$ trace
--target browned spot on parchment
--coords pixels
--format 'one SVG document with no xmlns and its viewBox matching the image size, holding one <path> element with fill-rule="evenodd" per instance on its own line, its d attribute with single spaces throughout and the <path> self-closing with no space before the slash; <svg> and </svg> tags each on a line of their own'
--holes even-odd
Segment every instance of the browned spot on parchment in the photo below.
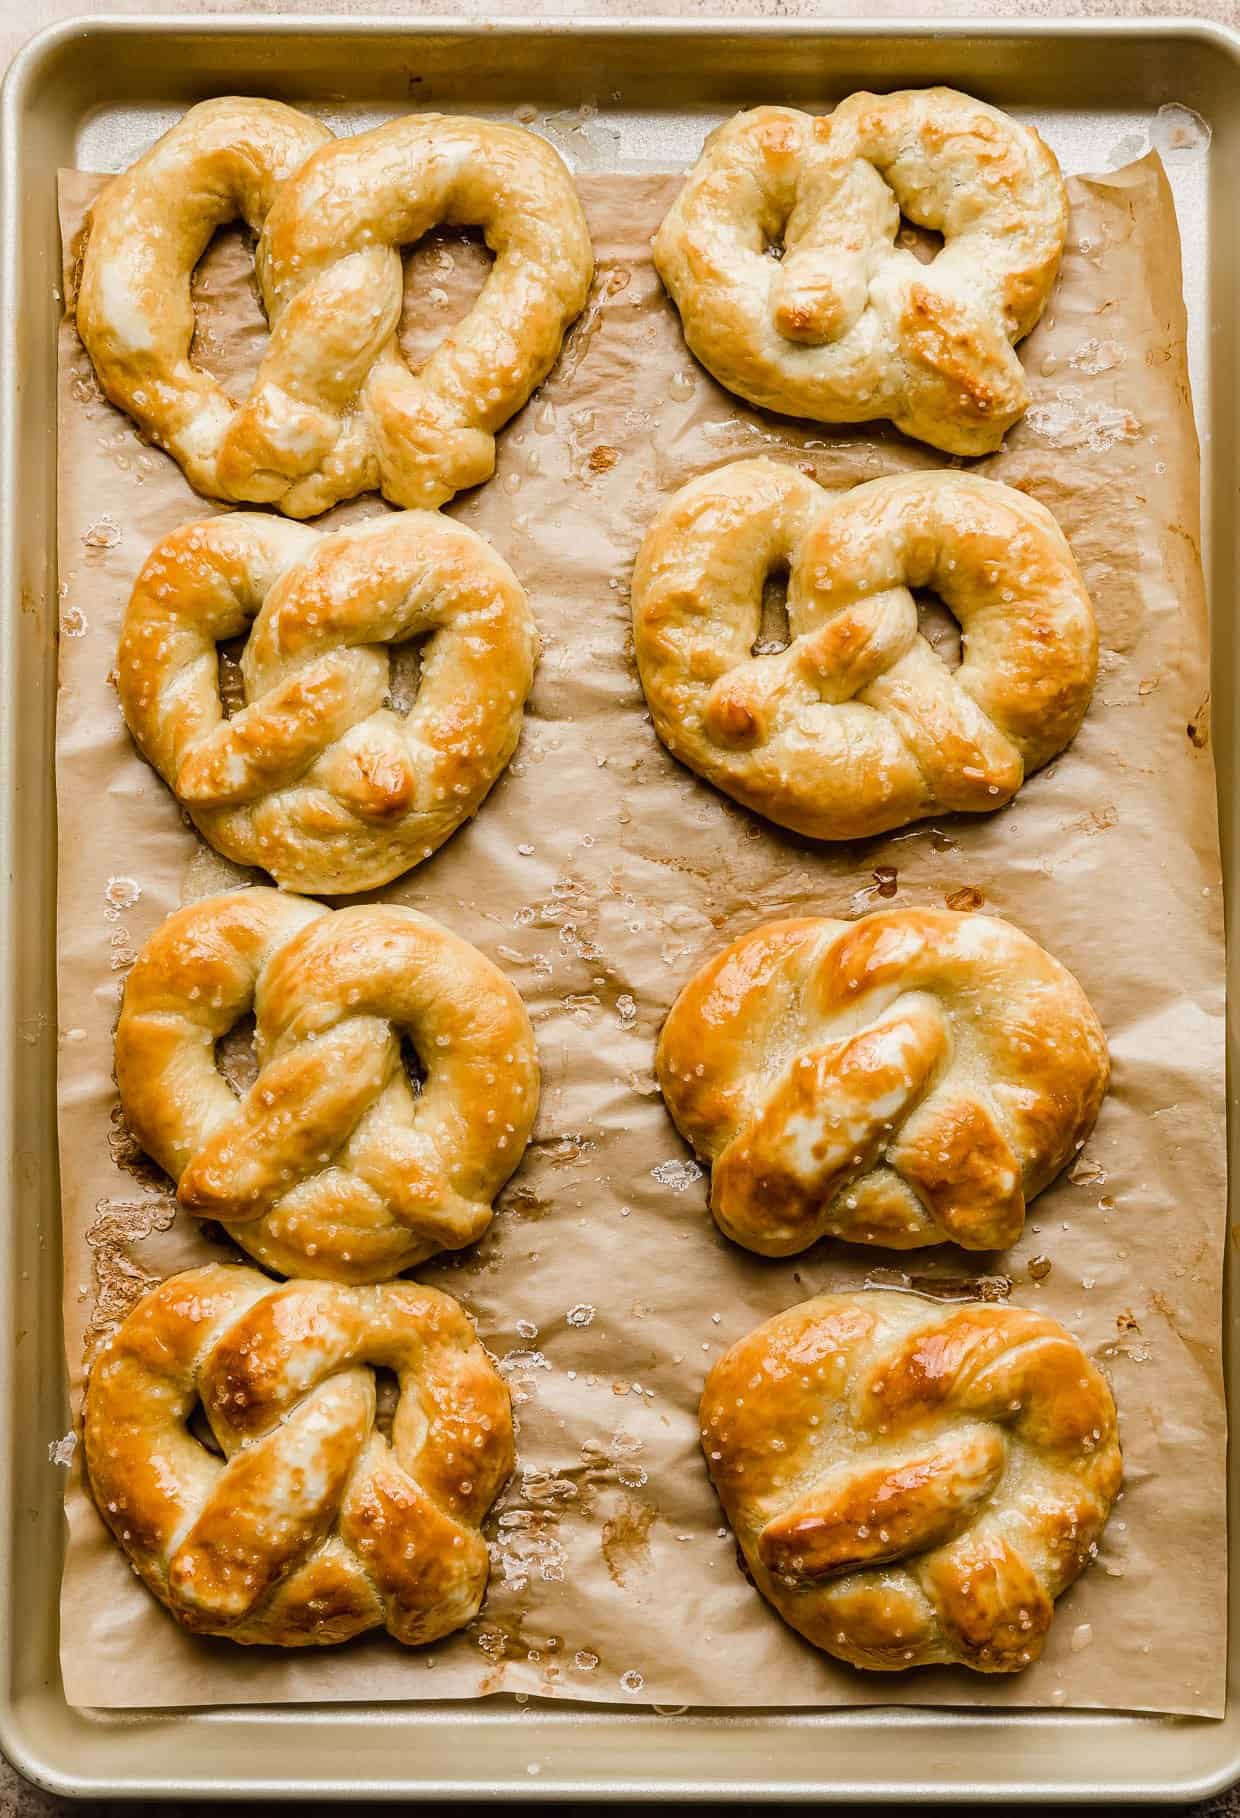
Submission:
<svg viewBox="0 0 1240 1818">
<path fill-rule="evenodd" d="M 649 1569 L 651 1562 L 649 1536 L 656 1517 L 654 1509 L 638 1499 L 630 1497 L 626 1499 L 620 1510 L 604 1523 L 601 1533 L 601 1551 L 610 1576 L 617 1586 L 625 1588 L 629 1580 L 629 1574 Z"/>
</svg>

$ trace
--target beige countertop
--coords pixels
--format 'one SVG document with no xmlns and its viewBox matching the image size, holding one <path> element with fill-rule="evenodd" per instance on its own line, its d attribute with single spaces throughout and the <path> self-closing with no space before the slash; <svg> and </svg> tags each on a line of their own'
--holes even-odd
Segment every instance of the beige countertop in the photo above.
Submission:
<svg viewBox="0 0 1240 1818">
<path fill-rule="evenodd" d="M 25 40 L 52 23 L 76 16 L 110 12 L 138 16 L 163 12 L 214 14 L 242 12 L 257 16 L 292 13 L 411 18 L 424 16 L 501 18 L 537 15 L 548 19 L 604 14 L 613 21 L 644 16 L 809 19 L 968 18 L 1153 16 L 1208 19 L 1233 25 L 1240 24 L 1240 0 L 1085 0 L 1081 5 L 1059 0 L 913 0 L 708 0 L 585 0 L 449 0 L 230 0 L 154 0 L 149 4 L 111 0 L 0 0 L 0 67 L 6 66 Z M 29 1786 L 0 1757 L 0 1818 L 41 1818 L 45 1814 L 70 1814 L 84 1808 Z M 1240 1818 L 1240 1789 L 1194 1809 L 1203 1818 Z M 92 1809 L 115 1818 L 152 1808 L 108 1802 Z M 166 1811 L 202 1812 L 207 1807 L 165 1806 Z"/>
</svg>

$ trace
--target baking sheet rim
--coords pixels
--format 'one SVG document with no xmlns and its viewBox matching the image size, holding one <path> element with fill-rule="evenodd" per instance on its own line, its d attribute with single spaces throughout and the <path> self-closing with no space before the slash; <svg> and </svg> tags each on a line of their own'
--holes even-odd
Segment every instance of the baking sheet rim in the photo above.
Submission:
<svg viewBox="0 0 1240 1818">
<path fill-rule="evenodd" d="M 898 40 L 911 35 L 976 39 L 1067 38 L 1080 42 L 1121 34 L 1151 41 L 1170 39 L 1211 43 L 1240 67 L 1240 33 L 1211 21 L 1174 19 L 948 20 L 890 19 L 863 25 L 853 20 L 698 19 L 510 18 L 492 22 L 435 15 L 416 19 L 299 14 L 182 16 L 164 13 L 76 17 L 47 28 L 21 50 L 4 83 L 2 129 L 4 250 L 2 367 L 5 374 L 18 372 L 20 274 L 12 253 L 18 226 L 21 129 L 28 98 L 51 55 L 76 38 L 105 36 L 263 37 L 293 32 L 308 37 L 447 34 L 462 40 L 534 34 L 587 39 L 623 32 L 669 39 L 811 37 Z M 1069 1786 L 1026 1780 L 951 1785 L 912 1780 L 819 1783 L 704 1779 L 541 1778 L 535 1783 L 515 1775 L 472 1781 L 286 1781 L 194 1778 L 88 1778 L 41 1758 L 20 1729 L 17 1708 L 8 1694 L 0 1700 L 0 1745 L 19 1768 L 40 1785 L 72 1795 L 134 1793 L 147 1796 L 302 1796 L 310 1783 L 320 1795 L 373 1792 L 392 1798 L 411 1792 L 448 1798 L 535 1788 L 540 1798 L 573 1797 L 605 1790 L 610 1797 L 694 1796 L 865 1799 L 917 1796 L 977 1800 L 1001 1791 L 1009 1797 L 1184 1799 L 1207 1796 L 1240 1776 L 1240 1734 L 1212 1772 L 1160 1783 Z M 767 1712 L 724 1720 L 733 1728 L 776 1730 L 779 1718 L 860 1729 L 944 1727 L 958 1731 L 999 1715 L 976 1710 L 896 1712 L 876 1706 L 848 1712 Z M 6 782 L 0 853 L 13 879 L 13 828 L 16 815 L 16 665 L 5 662 L 0 758 Z M 5 654 L 14 640 L 24 513 L 14 509 L 0 528 L 0 580 L 4 583 Z M 1004 1712 L 1003 1723 L 1028 1728 L 1173 1725 L 1200 1730 L 1200 1721 L 1140 1717 Z M 0 1494 L 17 1507 L 10 1467 L 16 1432 L 12 1346 L 0 1353 Z M 13 1085 L 18 1057 L 17 1017 L 8 1013 L 0 1058 L 0 1138 L 14 1151 Z M 522 1734 L 576 1723 L 582 1713 L 594 1718 L 590 1730 L 619 1725 L 628 1736 L 644 1719 L 637 1714 L 569 1711 L 561 1707 L 521 1718 Z M 12 383 L 5 386 L 0 482 L 10 500 L 19 496 L 18 417 Z M 18 1629 L 11 1619 L 15 1547 L 10 1532 L 0 1525 L 0 1620 L 16 1642 Z M 424 1706 L 416 1714 L 420 1724 L 451 1714 L 454 1723 L 510 1722 L 511 1714 Z M 11 1244 L 0 1248 L 0 1282 L 14 1305 L 17 1289 Z M 16 893 L 11 883 L 0 904 L 0 939 L 9 934 L 15 922 Z M 5 939 L 4 1008 L 11 1011 L 16 944 Z M 684 1725 L 717 1735 L 720 1719 L 695 1711 Z M 298 1711 L 294 1730 L 322 1721 L 332 1706 Z M 369 1716 L 390 1727 L 394 1710 L 413 1720 L 414 1709 L 387 1706 Z M 210 1715 L 215 1724 L 239 1713 L 223 1706 Z M 14 1193 L 6 1212 L 11 1222 L 21 1200 Z M 1221 1740 L 1228 1718 L 1209 1726 Z M 177 1718 L 168 1712 L 157 1720 L 164 1729 Z M 51 1334 L 60 1370 L 58 1329 Z M 205 1716 L 195 1711 L 182 1714 L 181 1722 Z M 70 1719 L 87 1716 L 63 1706 Z"/>
</svg>

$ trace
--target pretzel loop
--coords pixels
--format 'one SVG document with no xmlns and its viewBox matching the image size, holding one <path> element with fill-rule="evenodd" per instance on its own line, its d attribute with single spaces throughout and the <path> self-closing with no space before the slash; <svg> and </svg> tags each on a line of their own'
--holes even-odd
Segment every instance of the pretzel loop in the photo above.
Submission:
<svg viewBox="0 0 1240 1818">
<path fill-rule="evenodd" d="M 940 911 L 879 911 L 853 923 L 811 918 L 770 923 L 743 937 L 703 967 L 680 993 L 661 1031 L 655 1067 L 669 1112 L 684 1136 L 712 1166 L 711 1210 L 726 1234 L 753 1251 L 777 1256 L 800 1252 L 824 1235 L 905 1250 L 950 1240 L 971 1251 L 1008 1247 L 1022 1231 L 1026 1207 L 1082 1146 L 1097 1116 L 1110 1073 L 1105 1039 L 1097 1018 L 1072 974 L 1027 937 L 999 919 Z"/>
<path fill-rule="evenodd" d="M 1122 1467 L 1114 1404 L 1106 1383 L 1073 1339 L 1050 1319 L 1022 1309 L 979 1304 L 949 1307 L 911 1295 L 871 1291 L 818 1297 L 766 1323 L 725 1353 L 708 1378 L 701 1405 L 701 1439 L 710 1472 L 760 1591 L 803 1636 L 832 1655 L 871 1670 L 954 1662 L 985 1672 L 1017 1672 L 1041 1654 L 1057 1598 L 1091 1558 L 1121 1483 Z"/>
<path fill-rule="evenodd" d="M 404 1282 L 366 1289 L 303 1281 L 276 1285 L 253 1269 L 213 1265 L 172 1277 L 145 1296 L 94 1362 L 87 1390 L 84 1431 L 87 1472 L 98 1507 L 144 1581 L 184 1628 L 249 1644 L 330 1645 L 380 1625 L 408 1646 L 435 1640 L 468 1622 L 481 1604 L 489 1560 L 478 1526 L 513 1466 L 509 1396 L 458 1304 L 440 1292 Z M 377 1427 L 374 1366 L 395 1372 L 399 1393 L 389 1441 Z M 219 1454 L 186 1425 L 198 1408 Z"/>
<path fill-rule="evenodd" d="M 126 1119 L 141 1145 L 177 1183 L 179 1199 L 190 1212 L 219 1221 L 254 1258 L 285 1274 L 365 1282 L 390 1277 L 442 1249 L 474 1242 L 492 1219 L 492 1202 L 525 1151 L 538 1101 L 538 1068 L 530 1024 L 516 990 L 481 953 L 412 909 L 378 904 L 337 911 L 258 887 L 203 901 L 173 914 L 146 943 L 128 979 L 116 1039 L 116 1074 Z M 215 1045 L 253 1006 L 259 1075 L 238 1100 L 216 1067 Z M 402 1062 L 401 1036 L 412 1044 L 427 1074 L 415 1097 Z"/>
<path fill-rule="evenodd" d="M 655 263 L 678 309 L 691 350 L 720 382 L 754 404 L 793 415 L 840 423 L 888 417 L 904 432 L 957 455 L 992 452 L 1028 405 L 1024 374 L 1011 345 L 1029 333 L 1045 308 L 1062 256 L 1068 221 L 1067 198 L 1055 159 L 1033 130 L 954 90 L 938 88 L 877 96 L 859 92 L 819 119 L 785 107 L 758 107 L 714 131 L 654 240 Z M 897 243 L 901 215 L 943 236 L 943 248 L 929 266 Z"/>
<path fill-rule="evenodd" d="M 201 103 L 101 194 L 92 207 L 76 307 L 79 330 L 106 395 L 176 458 L 198 491 L 227 500 L 267 502 L 300 519 L 376 486 L 397 505 L 431 508 L 492 474 L 495 434 L 550 371 L 566 329 L 585 304 L 594 263 L 584 216 L 568 171 L 549 143 L 519 128 L 437 115 L 415 115 L 338 142 L 319 124 L 276 102 L 233 98 Z M 254 263 L 272 336 L 248 398 L 238 407 L 189 357 L 194 325 L 189 279 L 214 230 L 239 215 L 260 236 Z M 481 227 L 495 260 L 478 301 L 415 375 L 406 367 L 396 339 L 404 293 L 400 249 L 439 224 Z"/>
<path fill-rule="evenodd" d="M 374 888 L 429 856 L 479 805 L 516 748 L 538 640 L 524 594 L 508 566 L 474 532 L 435 513 L 392 514 L 325 536 L 260 515 L 236 514 L 177 530 L 156 546 L 139 575 L 124 619 L 118 659 L 120 703 L 135 740 L 214 846 L 238 863 L 263 867 L 289 888 L 332 894 Z M 417 697 L 405 713 L 389 706 L 390 648 L 424 639 Z M 215 646 L 247 629 L 251 631 L 241 662 L 246 704 L 225 720 Z"/>
<path fill-rule="evenodd" d="M 1089 702 L 1097 667 L 1097 632 L 1088 596 L 1064 538 L 1046 508 L 1009 487 L 962 473 L 917 473 L 863 484 L 836 497 L 790 466 L 755 459 L 737 462 L 694 480 L 676 495 L 648 531 L 634 571 L 633 606 L 637 663 L 657 734 L 676 757 L 742 803 L 810 837 L 839 840 L 869 836 L 940 811 L 987 812 L 1002 805 L 1076 734 Z M 952 671 L 920 633 L 913 589 L 932 589 L 947 603 L 962 629 L 962 662 Z M 789 644 L 780 652 L 756 652 L 765 579 L 786 567 Z"/>
</svg>

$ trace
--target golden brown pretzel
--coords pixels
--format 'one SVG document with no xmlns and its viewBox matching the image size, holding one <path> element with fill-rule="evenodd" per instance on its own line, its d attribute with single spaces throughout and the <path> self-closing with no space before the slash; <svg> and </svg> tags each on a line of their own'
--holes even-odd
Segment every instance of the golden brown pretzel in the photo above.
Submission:
<svg viewBox="0 0 1240 1818">
<path fill-rule="evenodd" d="M 653 243 L 656 267 L 679 309 L 689 348 L 721 383 L 757 405 L 830 423 L 891 418 L 901 430 L 952 453 L 974 455 L 994 450 L 1029 402 L 1024 377 L 1013 347 L 1039 320 L 1057 273 L 1066 236 L 1069 204 L 1056 160 L 1035 131 L 984 104 L 948 88 L 853 94 L 825 118 L 770 105 L 742 113 L 713 132 Z M 896 244 L 901 212 L 917 225 L 941 232 L 944 246 L 930 266 Z"/>
<path fill-rule="evenodd" d="M 971 1251 L 1004 1248 L 1020 1237 L 1026 1207 L 1083 1145 L 1095 1121 L 1110 1073 L 1104 1033 L 1081 988 L 1066 968 L 1013 926 L 989 916 L 916 909 L 875 912 L 852 923 L 813 917 L 767 923 L 737 940 L 700 970 L 679 994 L 660 1035 L 655 1067 L 668 1109 L 685 1139 L 712 1165 L 711 1210 L 725 1233 L 749 1249 L 771 1255 L 796 1254 L 824 1235 L 900 1249 L 952 1241 Z"/>
<path fill-rule="evenodd" d="M 676 757 L 721 789 L 781 825 L 823 840 L 862 838 L 941 811 L 986 812 L 1011 800 L 1025 778 L 1068 744 L 1085 716 L 1097 669 L 1097 633 L 1089 598 L 1064 537 L 1047 509 L 1011 487 L 958 472 L 928 472 L 881 479 L 832 495 L 791 466 L 761 459 L 736 462 L 692 481 L 673 497 L 649 530 L 637 559 L 632 594 L 637 662 L 656 731 Z M 913 588 L 934 589 L 961 623 L 963 658 L 953 673 L 919 632 Z M 756 653 L 765 578 L 787 567 L 790 644 L 778 653 Z"/>
<path fill-rule="evenodd" d="M 121 706 L 135 740 L 215 847 L 237 862 L 265 868 L 285 887 L 325 894 L 356 892 L 383 884 L 430 855 L 478 807 L 516 748 L 537 652 L 537 632 L 523 591 L 506 563 L 473 531 L 437 513 L 405 511 L 326 535 L 260 514 L 234 514 L 183 527 L 158 543 L 140 573 L 124 618 L 117 665 Z M 390 646 L 424 638 L 419 689 L 407 713 L 389 708 Z M 247 704 L 225 720 L 215 646 L 252 627 L 241 665 Z"/>
<path fill-rule="evenodd" d="M 411 908 L 379 903 L 335 911 L 270 889 L 256 887 L 202 900 L 174 913 L 149 937 L 128 977 L 116 1037 L 116 1076 L 126 1120 L 140 1144 L 176 1182 L 180 1203 L 200 1217 L 218 1220 L 255 1259 L 284 1274 L 360 1282 L 386 1279 L 439 1251 L 472 1243 L 492 1220 L 494 1198 L 522 1158 L 537 1110 L 539 1075 L 532 1031 L 521 999 L 502 973 L 478 950 Z M 216 1066 L 215 1044 L 253 1008 L 259 1075 L 238 1101 Z M 427 1077 L 415 1097 L 402 1064 L 401 1035 L 408 1035 Z"/>
<path fill-rule="evenodd" d="M 478 1527 L 513 1467 L 510 1397 L 460 1306 L 446 1294 L 405 1281 L 364 1289 L 317 1282 L 275 1283 L 249 1267 L 212 1265 L 171 1277 L 145 1296 L 94 1360 L 86 1397 L 84 1425 L 86 1468 L 97 1507 L 146 1585 L 186 1629 L 248 1644 L 329 1645 L 381 1625 L 405 1645 L 428 1643 L 468 1623 L 479 1608 L 488 1578 L 488 1552 Z M 389 1440 L 376 1427 L 375 1366 L 397 1374 L 399 1393 Z M 186 1425 L 201 1410 L 218 1453 Z"/>
<path fill-rule="evenodd" d="M 433 114 L 411 116 L 343 141 L 279 102 L 228 97 L 199 104 L 101 193 L 91 210 L 76 308 L 79 331 L 107 396 L 180 462 L 193 486 L 214 498 L 269 502 L 298 519 L 377 486 L 398 505 L 433 508 L 494 471 L 494 433 L 527 399 L 558 356 L 563 333 L 586 302 L 593 256 L 583 213 L 567 169 L 549 143 L 517 127 Z M 189 278 L 216 228 L 240 215 L 259 236 L 255 265 L 272 338 L 249 396 L 239 408 L 190 357 L 194 320 Z M 400 250 L 439 223 L 481 227 L 495 260 L 479 300 L 415 375 L 404 364 L 396 344 L 403 285 Z"/>
<path fill-rule="evenodd" d="M 865 1291 L 814 1298 L 765 1323 L 730 1349 L 710 1371 L 699 1414 L 707 1466 L 758 1589 L 806 1640 L 855 1666 L 884 1670 L 954 1662 L 985 1672 L 1016 1672 L 1040 1656 L 1058 1597 L 1091 1559 L 1123 1477 L 1115 1410 L 1109 1386 L 1072 1337 L 1049 1318 L 1020 1308 L 981 1304 L 949 1305 L 898 1292 Z"/>
</svg>

